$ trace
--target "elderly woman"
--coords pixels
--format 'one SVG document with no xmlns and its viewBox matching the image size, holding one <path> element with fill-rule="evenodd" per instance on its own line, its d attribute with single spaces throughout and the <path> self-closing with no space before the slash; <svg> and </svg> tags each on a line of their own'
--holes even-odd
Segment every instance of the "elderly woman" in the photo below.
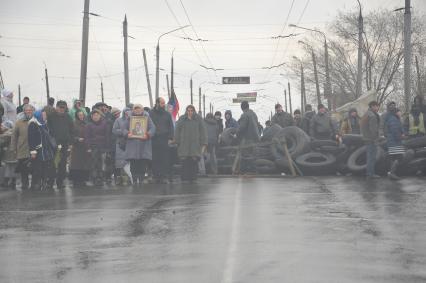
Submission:
<svg viewBox="0 0 426 283">
<path fill-rule="evenodd" d="M 22 115 L 22 119 L 19 119 L 15 124 L 13 131 L 11 145 L 11 150 L 16 154 L 16 158 L 18 162 L 16 171 L 21 174 L 21 181 L 22 185 L 21 189 L 25 190 L 29 188 L 30 157 L 30 152 L 28 142 L 28 125 L 29 121 L 33 116 L 34 107 L 28 104 L 24 106 L 24 115 Z"/>
<path fill-rule="evenodd" d="M 152 159 L 152 146 L 151 139 L 155 133 L 155 126 L 151 119 L 146 111 L 144 111 L 143 106 L 139 104 L 135 104 L 133 107 L 133 110 L 130 117 L 126 121 L 126 131 L 122 131 L 127 135 L 127 139 L 125 153 L 126 160 L 130 160 L 130 168 L 134 185 L 138 184 L 142 184 L 146 173 L 148 164 Z M 134 117 L 144 117 L 147 121 L 147 131 L 141 136 L 137 135 L 135 136 L 130 130 L 130 121 Z"/>
<path fill-rule="evenodd" d="M 178 155 L 182 163 L 182 170 L 181 177 L 182 181 L 195 181 L 198 168 L 198 162 L 202 154 L 206 149 L 208 141 L 206 128 L 202 118 L 195 111 L 195 107 L 192 105 L 187 106 L 185 115 L 180 117 L 176 124 L 175 135 L 174 139 L 178 146 Z"/>
<path fill-rule="evenodd" d="M 13 92 L 9 90 L 5 89 L 3 89 L 1 93 L 1 103 L 4 109 L 3 121 L 10 121 L 14 124 L 17 120 L 16 106 L 13 102 Z"/>
<path fill-rule="evenodd" d="M 122 110 L 122 117 L 116 119 L 113 126 L 112 133 L 116 137 L 115 152 L 115 167 L 116 185 L 126 185 L 128 182 L 125 174 L 123 174 L 124 168 L 128 163 L 126 159 L 125 153 L 127 138 L 128 131 L 126 127 L 127 127 L 127 121 L 132 111 L 127 107 Z"/>
<path fill-rule="evenodd" d="M 71 159 L 69 167 L 70 171 L 69 176 L 73 183 L 74 187 L 79 187 L 84 186 L 86 181 L 88 180 L 91 161 L 87 153 L 88 148 L 85 141 L 87 124 L 86 119 L 85 111 L 79 109 L 75 112 L 75 116 L 73 137 L 73 141 L 71 153 Z"/>
<path fill-rule="evenodd" d="M 47 188 L 52 189 L 54 176 L 53 161 L 56 149 L 56 142 L 54 142 L 46 123 L 47 119 L 46 112 L 36 111 L 33 117 L 28 124 L 28 141 L 32 164 L 33 173 L 32 174 L 32 183 L 31 188 L 34 190 L 38 190 Z"/>
</svg>

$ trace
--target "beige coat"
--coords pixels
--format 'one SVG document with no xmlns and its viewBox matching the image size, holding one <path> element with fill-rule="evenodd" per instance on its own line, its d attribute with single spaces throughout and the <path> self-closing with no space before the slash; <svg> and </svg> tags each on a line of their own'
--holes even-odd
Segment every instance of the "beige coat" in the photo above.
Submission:
<svg viewBox="0 0 426 283">
<path fill-rule="evenodd" d="M 15 124 L 15 126 L 13 130 L 11 146 L 13 151 L 16 152 L 16 157 L 18 160 L 21 159 L 25 159 L 30 157 L 29 147 L 28 142 L 28 122 L 30 121 L 24 120 L 18 120 Z"/>
</svg>

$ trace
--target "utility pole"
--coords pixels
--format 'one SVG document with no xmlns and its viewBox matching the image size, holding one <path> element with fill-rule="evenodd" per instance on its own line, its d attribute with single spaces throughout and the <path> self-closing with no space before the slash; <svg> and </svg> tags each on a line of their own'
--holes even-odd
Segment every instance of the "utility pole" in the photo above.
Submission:
<svg viewBox="0 0 426 283">
<path fill-rule="evenodd" d="M 201 95 L 202 97 L 201 92 L 201 87 L 199 87 L 199 110 L 201 113 Z"/>
<path fill-rule="evenodd" d="M 193 105 L 193 80 L 191 75 L 190 84 L 190 104 Z"/>
<path fill-rule="evenodd" d="M 104 92 L 103 87 L 103 83 L 101 80 L 101 100 L 103 104 L 104 102 Z"/>
<path fill-rule="evenodd" d="M 301 113 L 304 114 L 306 103 L 305 89 L 304 72 L 303 64 L 301 62 Z"/>
<path fill-rule="evenodd" d="M 173 54 L 174 50 L 173 49 L 171 60 L 171 79 L 170 83 L 172 91 L 174 88 L 174 59 Z"/>
<path fill-rule="evenodd" d="M 19 83 L 18 86 L 18 105 L 21 105 L 21 87 Z"/>
<path fill-rule="evenodd" d="M 411 88 L 411 13 L 410 9 L 411 1 L 409 0 L 405 0 L 404 26 L 404 98 L 405 110 L 407 114 L 410 108 Z"/>
<path fill-rule="evenodd" d="M 284 90 L 284 96 L 285 100 L 284 101 L 285 107 L 285 111 L 288 112 L 287 96 L 287 92 L 285 88 Z"/>
<path fill-rule="evenodd" d="M 0 70 L 0 88 L 3 89 L 4 89 L 4 84 L 2 74 Z"/>
<path fill-rule="evenodd" d="M 80 89 L 79 98 L 82 102 L 84 106 L 85 103 L 86 97 L 86 85 L 87 73 L 88 51 L 89 26 L 89 6 L 90 0 L 85 0 L 84 5 L 83 25 L 82 40 L 82 48 L 81 61 L 80 84 Z"/>
<path fill-rule="evenodd" d="M 206 115 L 206 111 L 205 108 L 206 110 L 205 106 L 206 108 L 205 101 L 205 93 L 203 96 L 203 115 L 204 119 Z"/>
<path fill-rule="evenodd" d="M 147 84 L 149 97 L 150 103 L 150 107 L 152 110 L 153 106 L 153 99 L 152 94 L 150 81 L 149 76 L 148 67 L 146 57 L 145 49 L 143 49 L 143 56 L 145 69 Z"/>
<path fill-rule="evenodd" d="M 290 82 L 288 82 L 288 91 L 289 101 L 289 105 L 290 115 L 293 115 L 292 107 L 291 96 L 291 91 Z"/>
<path fill-rule="evenodd" d="M 49 84 L 48 77 L 48 73 L 46 65 L 45 67 L 45 77 L 46 87 L 47 97 L 47 101 L 50 97 Z"/>
<path fill-rule="evenodd" d="M 319 88 L 318 74 L 317 70 L 316 57 L 314 52 L 312 48 L 311 53 L 312 51 L 312 57 L 314 70 L 314 74 L 316 86 L 317 102 L 318 105 L 321 104 L 320 87 Z"/>
<path fill-rule="evenodd" d="M 170 95 L 170 90 L 169 81 L 168 74 L 166 74 L 166 80 L 168 93 L 168 97 L 170 100 L 171 93 Z"/>
<path fill-rule="evenodd" d="M 363 29 L 363 24 L 362 9 L 361 4 L 359 0 L 357 0 L 359 5 L 358 27 L 358 58 L 357 71 L 356 92 L 356 98 L 359 98 L 362 94 L 362 51 L 363 41 L 362 37 Z"/>
<path fill-rule="evenodd" d="M 421 76 L 420 72 L 419 63 L 417 55 L 415 57 L 416 68 L 417 78 L 417 89 L 418 95 L 422 95 L 422 87 Z"/>
<path fill-rule="evenodd" d="M 126 14 L 123 23 L 123 27 L 124 47 L 124 54 L 123 52 L 124 60 L 124 72 L 125 90 L 125 106 L 129 105 L 130 101 L 129 86 L 129 76 L 128 57 L 128 41 L 127 22 L 127 17 Z"/>
</svg>

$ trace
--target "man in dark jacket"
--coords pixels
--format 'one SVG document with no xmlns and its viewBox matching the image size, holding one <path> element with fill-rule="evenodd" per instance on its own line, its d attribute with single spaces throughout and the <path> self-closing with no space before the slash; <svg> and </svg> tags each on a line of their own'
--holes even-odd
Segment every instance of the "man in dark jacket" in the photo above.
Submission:
<svg viewBox="0 0 426 283">
<path fill-rule="evenodd" d="M 17 107 L 17 114 L 21 113 L 22 111 L 23 113 L 23 109 L 25 105 L 29 104 L 30 100 L 28 97 L 24 97 L 23 100 L 23 104 Z"/>
<path fill-rule="evenodd" d="M 174 136 L 174 127 L 172 118 L 170 113 L 166 109 L 166 104 L 165 99 L 161 97 L 156 99 L 156 103 L 154 108 L 150 111 L 150 116 L 156 128 L 156 132 L 152 140 L 152 169 L 153 173 L 154 181 L 158 183 L 163 183 L 165 182 L 164 178 L 168 177 L 167 178 L 171 179 L 171 164 L 170 159 L 171 155 L 169 145 L 172 141 Z"/>
<path fill-rule="evenodd" d="M 361 120 L 361 132 L 363 136 L 365 142 L 367 146 L 367 167 L 366 174 L 368 179 L 381 177 L 375 174 L 375 168 L 377 149 L 377 143 L 379 139 L 380 117 L 378 113 L 379 108 L 379 104 L 375 101 L 371 101 L 369 104 L 369 109 L 364 115 Z"/>
<path fill-rule="evenodd" d="M 232 113 L 231 110 L 226 110 L 225 113 L 225 128 L 238 128 L 238 122 L 232 117 Z"/>
<path fill-rule="evenodd" d="M 360 127 L 359 122 L 360 118 L 356 109 L 355 108 L 351 108 L 348 113 L 347 117 L 342 121 L 340 129 L 340 135 L 352 134 L 356 134 L 359 135 L 360 133 Z"/>
<path fill-rule="evenodd" d="M 336 139 L 336 129 L 334 124 L 329 114 L 326 110 L 325 106 L 322 104 L 318 104 L 318 113 L 313 116 L 310 122 L 310 136 L 315 139 L 321 140 L 325 140 Z"/>
<path fill-rule="evenodd" d="M 305 133 L 309 135 L 310 131 L 310 124 L 312 117 L 316 114 L 315 111 L 312 110 L 312 106 L 309 104 L 308 103 L 305 107 L 305 112 L 302 119 L 302 128 L 305 132 Z"/>
<path fill-rule="evenodd" d="M 285 112 L 280 104 L 276 104 L 275 107 L 276 114 L 272 117 L 272 124 L 277 124 L 283 128 L 294 125 L 294 122 L 292 117 L 290 113 Z"/>
<path fill-rule="evenodd" d="M 207 148 L 208 163 L 210 166 L 210 172 L 213 174 L 217 174 L 216 147 L 218 143 L 218 142 L 220 131 L 219 127 L 212 113 L 208 113 L 206 116 L 205 121 L 204 119 L 207 132 L 208 141 Z"/>
<path fill-rule="evenodd" d="M 52 113 L 48 117 L 48 125 L 52 135 L 55 139 L 60 153 L 60 160 L 57 166 L 55 176 L 57 189 L 64 188 L 63 180 L 64 182 L 66 175 L 66 169 L 67 159 L 69 148 L 73 141 L 73 123 L 70 117 L 66 112 L 67 108 L 67 103 L 61 100 L 56 103 L 56 111 Z M 54 184 L 48 184 L 51 186 Z"/>
<path fill-rule="evenodd" d="M 215 120 L 216 119 L 219 129 L 220 133 L 222 133 L 224 128 L 223 123 L 223 119 L 221 117 L 221 113 L 220 111 L 216 111 L 214 115 Z"/>
<path fill-rule="evenodd" d="M 258 119 L 256 113 L 249 108 L 249 104 L 246 100 L 241 103 L 241 108 L 243 112 L 238 122 L 239 123 L 239 127 L 236 134 L 240 141 L 242 145 L 246 145 L 256 143 L 260 141 L 260 138 L 258 126 Z M 249 172 L 254 170 L 254 169 L 251 163 L 246 160 L 253 156 L 254 146 L 253 147 L 241 150 L 241 172 Z"/>
</svg>

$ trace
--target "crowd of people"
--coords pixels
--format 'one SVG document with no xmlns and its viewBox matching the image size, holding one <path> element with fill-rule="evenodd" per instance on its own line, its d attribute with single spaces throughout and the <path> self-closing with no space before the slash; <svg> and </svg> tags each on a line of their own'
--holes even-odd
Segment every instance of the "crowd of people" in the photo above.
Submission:
<svg viewBox="0 0 426 283">
<path fill-rule="evenodd" d="M 185 113 L 176 120 L 168 108 L 165 99 L 158 98 L 152 110 L 137 103 L 129 105 L 122 110 L 109 106 L 102 102 L 96 103 L 92 108 L 84 107 L 83 101 L 74 100 L 71 107 L 63 100 L 55 102 L 54 98 L 49 98 L 47 105 L 39 109 L 33 108 L 28 97 L 23 98 L 23 104 L 16 107 L 13 102 L 13 91 L 3 90 L 0 104 L 1 126 L 0 140 L 1 144 L 1 163 L 3 167 L 3 180 L 2 187 L 15 189 L 19 178 L 22 190 L 31 189 L 38 190 L 43 189 L 64 188 L 68 178 L 75 187 L 83 187 L 89 183 L 95 186 L 114 183 L 116 185 L 141 185 L 147 182 L 162 183 L 173 182 L 173 164 L 181 163 L 181 180 L 192 182 L 196 180 L 198 174 L 218 174 L 216 152 L 224 129 L 233 128 L 241 146 L 259 142 L 263 131 L 276 124 L 283 128 L 291 126 L 299 127 L 314 140 L 338 140 L 344 135 L 351 134 L 362 135 L 367 145 L 367 167 L 366 174 L 368 178 L 377 178 L 374 168 L 377 145 L 382 134 L 386 137 L 388 153 L 392 161 L 389 177 L 397 179 L 396 170 L 404 154 L 403 139 L 425 135 L 426 111 L 422 96 L 417 96 L 408 115 L 403 119 L 400 111 L 394 102 L 389 102 L 385 113 L 379 116 L 379 104 L 375 101 L 370 102 L 368 110 L 361 118 L 355 108 L 349 110 L 347 116 L 341 121 L 335 121 L 325 106 L 320 104 L 314 112 L 311 105 L 306 105 L 303 115 L 300 109 L 288 114 L 279 103 L 275 105 L 275 115 L 262 127 L 255 112 L 251 110 L 248 101 L 241 102 L 242 115 L 237 121 L 230 110 L 225 111 L 223 121 L 221 112 L 209 113 L 203 118 L 193 105 L 186 106 Z M 247 156 L 253 154 L 249 147 L 244 147 L 240 154 Z M 241 172 L 250 171 L 249 164 L 241 163 Z M 131 121 L 136 118 L 140 119 L 135 129 Z M 145 121 L 143 127 L 141 121 Z"/>
</svg>

